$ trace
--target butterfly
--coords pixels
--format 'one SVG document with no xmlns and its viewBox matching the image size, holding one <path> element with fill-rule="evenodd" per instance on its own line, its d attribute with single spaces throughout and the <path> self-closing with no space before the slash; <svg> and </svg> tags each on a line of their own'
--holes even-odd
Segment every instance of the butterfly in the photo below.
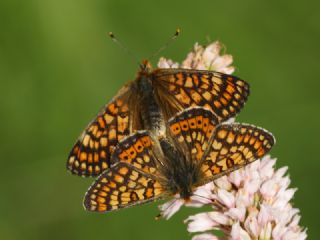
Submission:
<svg viewBox="0 0 320 240">
<path fill-rule="evenodd" d="M 209 182 L 246 165 L 264 156 L 272 147 L 275 141 L 272 134 L 261 128 L 252 125 L 236 123 L 220 123 L 216 115 L 210 110 L 199 107 L 193 107 L 179 113 L 168 121 L 166 137 L 153 135 L 150 131 L 145 130 L 137 132 L 119 142 L 111 157 L 112 167 L 104 171 L 92 185 L 87 192 L 84 199 L 84 206 L 88 211 L 105 212 L 120 209 L 165 198 L 179 194 L 182 199 L 189 201 L 195 188 Z"/>
<path fill-rule="evenodd" d="M 70 152 L 67 162 L 67 168 L 71 173 L 85 177 L 92 176 L 97 176 L 110 167 L 111 163 L 111 155 L 120 141 L 137 130 L 146 129 L 159 136 L 165 132 L 164 127 L 166 122 L 178 112 L 189 107 L 196 106 L 201 106 L 211 110 L 220 122 L 235 116 L 238 113 L 245 103 L 249 94 L 249 85 L 244 81 L 237 77 L 212 71 L 185 69 L 159 69 L 152 70 L 150 63 L 144 60 L 141 65 L 136 79 L 123 87 L 118 93 L 98 114 L 89 124 L 78 139 Z"/>
</svg>

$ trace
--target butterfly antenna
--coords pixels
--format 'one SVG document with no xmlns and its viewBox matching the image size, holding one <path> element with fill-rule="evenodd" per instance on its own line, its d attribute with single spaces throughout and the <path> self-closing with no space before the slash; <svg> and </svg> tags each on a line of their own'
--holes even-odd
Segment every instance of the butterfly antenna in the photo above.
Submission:
<svg viewBox="0 0 320 240">
<path fill-rule="evenodd" d="M 181 32 L 180 28 L 177 28 L 173 36 L 169 39 L 168 39 L 166 43 L 153 54 L 148 58 L 150 60 L 156 56 L 165 49 L 179 36 Z"/>
<path fill-rule="evenodd" d="M 109 32 L 108 35 L 112 40 L 114 42 L 123 50 L 135 61 L 140 65 L 140 62 L 135 54 L 132 53 L 120 40 L 116 38 L 113 32 Z"/>
<path fill-rule="evenodd" d="M 210 202 L 214 201 L 213 200 L 209 198 L 196 194 L 193 194 L 193 196 L 194 196 L 208 200 Z"/>
</svg>

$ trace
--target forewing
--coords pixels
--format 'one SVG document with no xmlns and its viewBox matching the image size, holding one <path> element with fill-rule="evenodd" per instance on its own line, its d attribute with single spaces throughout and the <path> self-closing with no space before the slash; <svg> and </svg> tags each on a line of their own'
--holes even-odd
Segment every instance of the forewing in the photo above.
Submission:
<svg viewBox="0 0 320 240">
<path fill-rule="evenodd" d="M 84 198 L 84 206 L 87 211 L 106 212 L 127 207 L 152 201 L 160 198 L 165 193 L 160 183 L 155 178 L 149 177 L 151 176 L 138 170 L 130 164 L 123 162 L 121 162 L 114 165 L 112 168 L 108 169 L 102 174 L 99 177 L 89 189 Z"/>
<path fill-rule="evenodd" d="M 136 118 L 136 113 L 139 111 L 134 107 L 139 106 L 133 86 L 133 82 L 120 90 L 117 96 L 110 101 L 100 112 L 94 120 L 88 125 L 75 144 L 69 155 L 67 163 L 67 168 L 71 173 L 82 176 L 96 176 L 102 173 L 106 169 L 110 167 L 110 159 L 111 155 L 119 141 L 129 134 L 135 129 L 139 128 L 139 122 Z M 134 104 L 136 106 L 130 106 Z"/>
<path fill-rule="evenodd" d="M 235 124 L 224 124 L 218 125 L 210 141 L 209 147 L 204 156 L 200 166 L 200 170 L 203 174 L 206 180 L 213 180 L 219 177 L 244 166 L 262 157 L 270 151 L 275 142 L 273 135 L 264 129 L 252 125 L 233 123 Z"/>
<path fill-rule="evenodd" d="M 152 80 L 155 87 L 155 92 L 159 103 L 164 107 L 162 107 L 165 117 L 168 119 L 174 115 L 175 113 L 192 106 L 201 106 L 211 110 L 218 117 L 219 121 L 223 121 L 235 116 L 241 109 L 244 105 L 249 94 L 249 85 L 244 81 L 234 76 L 229 75 L 212 71 L 185 69 L 156 69 L 152 75 L 153 76 Z"/>
<path fill-rule="evenodd" d="M 209 140 L 214 132 L 215 128 L 218 123 L 217 117 L 209 110 L 201 107 L 194 107 L 185 110 L 179 113 L 171 119 L 170 119 L 168 123 L 169 129 L 169 136 L 175 141 L 176 148 L 180 149 L 183 153 L 191 157 L 191 159 L 198 163 L 202 158 L 204 151 L 207 149 Z"/>
</svg>

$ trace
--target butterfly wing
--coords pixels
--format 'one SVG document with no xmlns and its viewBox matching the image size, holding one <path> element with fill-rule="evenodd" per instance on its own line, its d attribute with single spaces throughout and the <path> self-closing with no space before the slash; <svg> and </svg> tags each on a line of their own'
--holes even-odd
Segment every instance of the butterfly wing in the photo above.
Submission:
<svg viewBox="0 0 320 240">
<path fill-rule="evenodd" d="M 212 71 L 185 69 L 156 69 L 152 75 L 153 84 L 155 89 L 155 93 L 159 103 L 163 106 L 164 115 L 168 119 L 173 116 L 175 113 L 192 106 L 201 106 L 211 110 L 217 116 L 219 121 L 223 121 L 235 116 L 241 109 L 244 105 L 249 94 L 249 85 L 244 81 L 234 76 L 229 75 Z"/>
<path fill-rule="evenodd" d="M 150 175 L 138 170 L 131 165 L 123 162 L 120 162 L 100 175 L 99 177 L 89 189 L 84 198 L 84 206 L 86 210 L 90 211 L 103 212 L 110 211 L 152 201 L 161 197 L 164 192 L 159 182 L 155 179 L 150 177 Z"/>
<path fill-rule="evenodd" d="M 84 205 L 87 210 L 102 212 L 115 210 L 121 208 L 129 207 L 133 205 L 149 202 L 163 197 L 166 193 L 159 180 L 161 177 L 158 173 L 156 168 L 157 160 L 153 153 L 152 149 L 156 148 L 155 143 L 150 136 L 148 132 L 144 131 L 139 131 L 120 142 L 113 153 L 111 162 L 115 162 L 115 164 L 104 172 L 99 177 L 87 192 L 84 201 Z"/>
<path fill-rule="evenodd" d="M 252 125 L 244 124 L 235 123 L 231 124 L 222 124 L 218 125 L 211 138 L 208 148 L 199 166 L 201 171 L 204 176 L 204 182 L 198 184 L 201 185 L 206 182 L 211 181 L 221 176 L 238 169 L 262 157 L 270 151 L 275 142 L 273 135 L 264 129 Z"/>
<path fill-rule="evenodd" d="M 67 168 L 71 173 L 82 176 L 97 176 L 110 166 L 110 157 L 115 147 L 121 139 L 128 135 L 135 129 L 140 129 L 137 113 L 138 113 L 140 104 L 138 104 L 137 94 L 135 94 L 134 81 L 126 86 L 123 87 L 119 92 L 100 112 L 97 116 L 86 128 L 73 147 L 69 155 L 67 163 Z"/>
<path fill-rule="evenodd" d="M 180 149 L 180 152 L 182 152 L 197 162 L 201 161 L 204 151 L 208 148 L 208 143 L 213 133 L 218 122 L 217 118 L 210 110 L 200 107 L 194 107 L 185 110 L 179 113 L 175 116 L 169 120 L 168 124 L 169 134 L 175 143 L 176 148 Z"/>
</svg>

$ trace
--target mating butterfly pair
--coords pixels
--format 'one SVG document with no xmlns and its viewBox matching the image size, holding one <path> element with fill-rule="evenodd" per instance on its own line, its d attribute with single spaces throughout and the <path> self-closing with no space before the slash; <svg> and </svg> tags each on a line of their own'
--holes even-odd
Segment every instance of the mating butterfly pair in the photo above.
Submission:
<svg viewBox="0 0 320 240">
<path fill-rule="evenodd" d="M 177 113 L 187 108 L 194 106 L 201 106 L 211 110 L 217 117 L 219 121 L 224 121 L 236 115 L 243 106 L 246 101 L 249 94 L 249 85 L 242 80 L 236 77 L 216 72 L 186 69 L 157 69 L 152 72 L 149 62 L 146 61 L 141 64 L 141 69 L 135 81 L 129 83 L 121 89 L 117 95 L 104 107 L 98 115 L 87 127 L 74 146 L 68 158 L 67 167 L 72 173 L 82 176 L 97 176 L 111 166 L 110 159 L 112 153 L 119 142 L 125 137 L 138 130 L 148 129 L 153 131 L 157 135 L 162 132 L 166 122 Z"/>
<path fill-rule="evenodd" d="M 266 154 L 274 144 L 274 140 L 271 134 L 260 128 L 245 124 L 219 124 L 217 117 L 209 110 L 195 107 L 181 112 L 168 122 L 166 137 L 155 137 L 148 131 L 139 131 L 120 142 L 116 148 L 111 158 L 112 167 L 103 172 L 86 193 L 84 204 L 86 209 L 92 211 L 105 212 L 172 196 L 178 193 L 180 197 L 188 201 L 192 195 L 195 188 L 211 181 L 221 176 L 248 164 Z"/>
<path fill-rule="evenodd" d="M 66 166 L 72 173 L 83 176 L 100 176 L 87 192 L 85 199 L 85 208 L 94 211 L 108 211 L 150 201 L 179 193 L 182 198 L 189 199 L 194 188 L 247 164 L 261 157 L 270 150 L 274 142 L 272 135 L 262 129 L 248 125 L 220 123 L 236 115 L 243 106 L 249 93 L 249 87 L 247 83 L 236 77 L 211 71 L 190 70 L 182 69 L 157 69 L 152 72 L 148 62 L 144 62 L 136 80 L 125 86 L 118 94 L 98 115 L 96 119 L 91 122 L 77 142 L 71 152 Z"/>
</svg>

